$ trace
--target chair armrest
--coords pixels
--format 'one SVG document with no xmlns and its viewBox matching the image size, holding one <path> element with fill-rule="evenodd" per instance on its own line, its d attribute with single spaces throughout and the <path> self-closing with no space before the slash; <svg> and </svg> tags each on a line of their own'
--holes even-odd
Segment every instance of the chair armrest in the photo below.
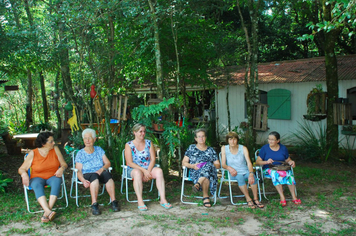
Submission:
<svg viewBox="0 0 356 236">
<path fill-rule="evenodd" d="M 71 170 L 77 173 L 79 170 L 75 168 L 72 167 Z"/>
</svg>

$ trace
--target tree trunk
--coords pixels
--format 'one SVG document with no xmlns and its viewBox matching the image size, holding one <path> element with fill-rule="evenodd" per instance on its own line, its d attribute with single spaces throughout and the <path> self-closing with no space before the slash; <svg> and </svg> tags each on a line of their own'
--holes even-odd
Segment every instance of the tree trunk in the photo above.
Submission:
<svg viewBox="0 0 356 236">
<path fill-rule="evenodd" d="M 154 6 L 154 4 L 152 0 L 148 0 L 149 5 L 150 7 L 153 24 L 154 32 L 155 49 L 156 67 L 156 73 L 157 93 L 157 97 L 161 99 L 163 99 L 163 97 L 166 97 L 168 91 L 164 91 L 163 74 L 161 54 L 159 38 L 159 31 L 158 20 L 156 16 L 156 12 Z"/>
<path fill-rule="evenodd" d="M 231 129 L 231 117 L 230 113 L 229 100 L 229 82 L 231 78 L 229 72 L 227 78 L 226 94 L 226 102 L 227 110 L 228 126 L 228 130 L 230 133 Z"/>
<path fill-rule="evenodd" d="M 248 49 L 248 55 L 246 61 L 245 85 L 246 91 L 247 118 L 249 123 L 248 129 L 246 133 L 246 145 L 248 148 L 250 153 L 253 153 L 255 149 L 256 139 L 256 133 L 253 127 L 253 120 L 254 104 L 259 101 L 258 96 L 258 69 L 257 65 L 258 49 L 258 11 L 261 1 L 260 0 L 255 4 L 253 0 L 248 0 L 248 6 L 250 14 L 251 22 L 251 32 L 252 44 L 251 44 L 249 35 L 248 30 L 245 26 L 243 16 L 240 9 L 239 5 L 239 1 L 237 0 L 237 5 L 242 26 L 245 33 L 247 47 Z"/>
<path fill-rule="evenodd" d="M 30 70 L 31 69 L 27 69 L 27 79 L 28 77 L 27 92 L 26 109 L 26 119 L 25 124 L 27 128 L 28 129 L 30 125 L 34 124 L 33 123 L 33 118 L 32 101 L 33 94 L 32 81 L 32 74 Z"/>
<path fill-rule="evenodd" d="M 337 38 L 340 32 L 338 28 L 323 32 L 325 36 L 324 46 L 325 56 L 326 78 L 327 91 L 328 95 L 327 111 L 327 127 L 326 136 L 327 146 L 331 148 L 331 154 L 337 154 L 338 150 L 338 126 L 333 123 L 333 104 L 338 96 L 338 82 L 337 61 L 334 49 L 336 44 Z M 332 21 L 332 4 L 325 0 L 323 0 L 323 9 L 324 21 L 328 22 Z"/>
<path fill-rule="evenodd" d="M 72 81 L 70 76 L 69 59 L 69 54 L 68 49 L 66 45 L 68 44 L 67 39 L 65 32 L 65 25 L 64 18 L 59 17 L 58 24 L 58 28 L 59 44 L 58 48 L 59 52 L 59 59 L 60 65 L 61 75 L 63 82 L 63 89 L 65 97 L 67 101 L 72 101 L 74 104 L 74 92 L 72 86 Z M 60 15 L 62 11 L 61 6 L 61 2 L 57 3 L 57 8 Z"/>
<path fill-rule="evenodd" d="M 40 78 L 41 90 L 42 101 L 43 105 L 44 117 L 44 122 L 47 123 L 49 122 L 49 116 L 47 100 L 46 92 L 45 87 L 45 80 L 43 75 L 43 71 L 41 69 L 39 74 Z"/>
<path fill-rule="evenodd" d="M 57 138 L 61 137 L 61 129 L 62 131 L 61 124 L 61 118 L 60 109 L 58 104 L 58 100 L 60 96 L 59 85 L 59 81 L 60 73 L 59 69 L 58 69 L 55 80 L 55 86 L 54 91 L 55 95 L 54 96 L 54 109 L 56 114 L 57 120 L 57 130 L 58 130 L 57 134 Z"/>
</svg>

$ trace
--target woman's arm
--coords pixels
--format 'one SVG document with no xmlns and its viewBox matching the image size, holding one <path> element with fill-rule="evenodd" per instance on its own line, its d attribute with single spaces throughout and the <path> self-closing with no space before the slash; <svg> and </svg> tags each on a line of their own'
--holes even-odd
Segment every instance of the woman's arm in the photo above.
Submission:
<svg viewBox="0 0 356 236">
<path fill-rule="evenodd" d="M 59 146 L 54 146 L 54 149 L 58 158 L 58 160 L 60 163 L 60 168 L 56 171 L 54 175 L 57 177 L 61 177 L 63 173 L 68 166 L 63 157 L 58 147 Z"/>
<path fill-rule="evenodd" d="M 148 167 L 148 171 L 151 172 L 155 165 L 156 159 L 156 154 L 155 149 L 152 143 L 151 142 L 150 151 L 150 163 Z"/>
<path fill-rule="evenodd" d="M 186 166 L 188 168 L 198 170 L 199 168 L 197 166 L 198 163 L 194 164 L 190 164 L 189 162 L 189 158 L 188 156 L 184 156 L 182 163 L 182 166 Z"/>
<path fill-rule="evenodd" d="M 285 163 L 286 162 L 294 168 L 295 168 L 295 163 L 290 157 L 290 156 L 286 159 Z"/>
<path fill-rule="evenodd" d="M 237 171 L 233 168 L 232 167 L 227 165 L 226 162 L 226 155 L 225 146 L 222 146 L 221 151 L 221 160 L 222 164 L 221 162 L 223 168 L 227 170 L 228 170 L 231 175 L 231 176 L 235 176 L 237 175 Z"/>
<path fill-rule="evenodd" d="M 150 173 L 151 172 L 147 170 L 138 165 L 133 162 L 133 159 L 130 146 L 126 142 L 125 149 L 125 156 L 126 164 L 132 168 L 135 169 L 139 169 L 144 175 L 144 180 L 147 181 L 151 179 L 152 177 Z M 154 156 L 155 158 L 155 153 Z M 152 159 L 152 156 L 151 157 Z"/>
<path fill-rule="evenodd" d="M 267 161 L 263 161 L 261 157 L 259 156 L 258 156 L 256 161 L 256 165 L 262 165 L 271 164 L 274 162 L 270 157 Z"/>
<path fill-rule="evenodd" d="M 83 165 L 81 164 L 83 163 L 79 163 L 77 162 L 75 166 L 76 169 L 78 170 L 77 175 L 78 180 L 82 182 L 84 187 L 87 188 L 90 186 L 90 181 L 84 179 L 82 172 Z"/>
<path fill-rule="evenodd" d="M 107 170 L 111 165 L 111 162 L 110 161 L 104 153 L 102 158 L 103 160 L 103 162 L 104 164 L 102 168 L 101 168 L 97 171 L 95 172 L 100 175 L 101 175 L 103 171 Z"/>
<path fill-rule="evenodd" d="M 22 165 L 19 167 L 18 172 L 21 176 L 22 177 L 22 181 L 23 185 L 28 186 L 29 186 L 29 179 L 28 170 L 31 166 L 34 157 L 34 153 L 35 152 L 31 151 L 30 152 L 27 156 Z"/>
<path fill-rule="evenodd" d="M 243 149 L 243 151 L 247 165 L 249 171 L 249 175 L 248 180 L 249 184 L 254 184 L 254 177 L 253 166 L 250 159 L 249 154 L 247 147 L 244 146 Z"/>
</svg>

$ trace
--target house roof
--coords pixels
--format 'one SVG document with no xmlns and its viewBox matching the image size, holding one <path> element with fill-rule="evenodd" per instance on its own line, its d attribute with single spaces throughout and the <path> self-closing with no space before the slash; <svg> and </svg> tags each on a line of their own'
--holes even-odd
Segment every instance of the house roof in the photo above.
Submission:
<svg viewBox="0 0 356 236">
<path fill-rule="evenodd" d="M 316 81 L 326 81 L 325 57 L 315 57 L 317 58 L 312 58 L 296 60 L 273 62 L 258 64 L 258 84 L 279 83 L 294 83 Z M 221 87 L 227 85 L 227 75 L 230 75 L 229 84 L 241 85 L 244 84 L 245 68 L 241 66 L 233 66 L 225 68 L 225 71 L 214 71 L 211 75 L 212 80 L 215 80 L 215 84 Z M 337 59 L 339 80 L 356 80 L 356 55 L 349 55 L 345 56 L 338 56 Z"/>
</svg>

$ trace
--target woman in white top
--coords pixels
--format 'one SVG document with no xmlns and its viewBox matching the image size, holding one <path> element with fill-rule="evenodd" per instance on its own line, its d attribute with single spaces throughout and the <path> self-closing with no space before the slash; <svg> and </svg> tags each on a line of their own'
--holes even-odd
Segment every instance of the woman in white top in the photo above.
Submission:
<svg viewBox="0 0 356 236">
<path fill-rule="evenodd" d="M 254 174 L 252 164 L 250 160 L 248 150 L 245 146 L 238 144 L 239 138 L 237 132 L 229 132 L 226 137 L 226 141 L 230 145 L 222 146 L 221 151 L 221 157 L 222 167 L 228 170 L 230 175 L 230 180 L 237 180 L 239 187 L 241 191 L 245 196 L 248 206 L 253 209 L 257 207 L 261 208 L 265 207 L 258 201 L 257 188 L 257 181 Z M 251 186 L 253 196 L 253 200 L 250 198 L 246 184 L 246 179 Z"/>
</svg>

